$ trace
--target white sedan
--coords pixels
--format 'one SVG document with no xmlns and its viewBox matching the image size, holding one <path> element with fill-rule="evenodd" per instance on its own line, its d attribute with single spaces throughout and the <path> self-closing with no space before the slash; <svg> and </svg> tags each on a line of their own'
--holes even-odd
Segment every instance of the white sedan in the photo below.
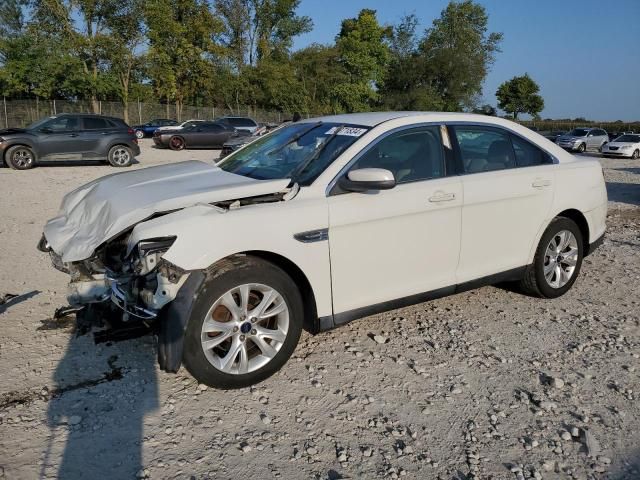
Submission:
<svg viewBox="0 0 640 480">
<path fill-rule="evenodd" d="M 191 119 L 183 122 L 177 125 L 169 126 L 163 126 L 156 129 L 156 131 L 180 130 L 189 127 L 202 123 L 207 122 L 206 120 L 195 119 Z"/>
<path fill-rule="evenodd" d="M 623 135 L 615 139 L 611 142 L 603 146 L 601 152 L 604 156 L 617 157 L 626 157 L 634 159 L 640 158 L 640 134 L 623 134 Z"/>
<path fill-rule="evenodd" d="M 599 161 L 575 157 L 529 129 L 500 118 L 468 114 L 406 112 L 376 113 L 320 117 L 285 126 L 232 153 L 217 166 L 195 161 L 159 166 L 103 177 L 65 195 L 59 214 L 46 224 L 39 248 L 50 253 L 54 266 L 71 274 L 69 302 L 85 308 L 84 315 L 119 310 L 129 326 L 138 323 L 153 326 L 158 336 L 160 368 L 175 373 L 183 363 L 199 382 L 222 388 L 242 387 L 264 380 L 282 367 L 295 349 L 303 327 L 315 333 L 337 327 L 358 318 L 501 281 L 519 281 L 524 293 L 551 299 L 565 294 L 578 278 L 583 259 L 604 239 L 607 195 Z"/>
</svg>

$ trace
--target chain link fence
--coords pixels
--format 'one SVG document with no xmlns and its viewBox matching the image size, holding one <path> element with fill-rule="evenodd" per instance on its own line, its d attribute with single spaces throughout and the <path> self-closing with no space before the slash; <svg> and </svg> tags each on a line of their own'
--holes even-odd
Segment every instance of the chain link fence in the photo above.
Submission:
<svg viewBox="0 0 640 480">
<path fill-rule="evenodd" d="M 130 125 L 142 124 L 157 118 L 167 118 L 182 121 L 190 119 L 198 119 L 209 120 L 228 115 L 248 116 L 259 122 L 268 123 L 280 123 L 285 120 L 292 118 L 294 112 L 281 112 L 264 110 L 249 106 L 241 106 L 233 109 L 224 107 L 206 106 L 182 106 L 181 115 L 177 115 L 175 104 L 148 103 L 135 101 L 127 104 L 128 121 Z M 0 126 L 7 128 L 11 127 L 22 128 L 44 117 L 64 113 L 93 113 L 94 109 L 91 101 L 85 100 L 72 101 L 64 100 L 13 100 L 3 99 Z M 120 102 L 97 101 L 97 112 L 103 115 L 124 118 L 124 105 Z M 302 115 L 308 117 L 313 115 Z"/>
<path fill-rule="evenodd" d="M 279 123 L 293 117 L 293 112 L 268 111 L 249 106 L 240 106 L 234 109 L 211 106 L 183 106 L 178 119 L 175 104 L 148 103 L 135 101 L 127 103 L 128 123 L 132 125 L 141 124 L 156 118 L 168 118 L 183 121 L 189 119 L 213 119 L 228 115 L 248 116 L 259 122 L 268 123 Z M 0 127 L 24 127 L 43 117 L 63 113 L 85 113 L 94 111 L 91 101 L 45 100 L 11 100 L 3 99 Z M 640 132 L 640 122 L 594 122 L 539 120 L 518 122 L 539 132 L 569 131 L 575 128 L 588 126 L 602 128 L 611 133 L 619 133 L 627 131 Z M 124 105 L 120 102 L 98 101 L 97 106 L 98 112 L 104 115 L 124 118 Z M 319 115 L 303 114 L 307 118 Z"/>
</svg>

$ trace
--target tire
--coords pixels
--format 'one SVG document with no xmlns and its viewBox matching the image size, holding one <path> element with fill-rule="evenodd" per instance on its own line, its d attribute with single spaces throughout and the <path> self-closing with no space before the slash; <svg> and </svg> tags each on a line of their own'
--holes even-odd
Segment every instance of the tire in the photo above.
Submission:
<svg viewBox="0 0 640 480">
<path fill-rule="evenodd" d="M 175 151 L 183 150 L 186 146 L 185 142 L 183 138 L 179 136 L 174 136 L 169 139 L 169 148 Z"/>
<path fill-rule="evenodd" d="M 128 146 L 124 145 L 115 145 L 109 150 L 108 157 L 108 161 L 111 166 L 116 167 L 127 167 L 131 166 L 134 157 L 132 150 Z"/>
<path fill-rule="evenodd" d="M 140 139 L 144 138 L 145 134 L 144 131 L 140 130 L 136 130 L 135 133 L 136 138 Z"/>
<path fill-rule="evenodd" d="M 578 148 L 577 151 L 580 153 L 584 153 L 586 150 L 586 145 L 585 143 L 581 143 Z"/>
<path fill-rule="evenodd" d="M 258 258 L 247 256 L 235 256 L 218 263 L 207 277 L 195 298 L 191 316 L 188 322 L 185 334 L 183 360 L 185 367 L 199 382 L 215 388 L 228 389 L 247 387 L 263 381 L 278 371 L 287 361 L 294 351 L 299 340 L 303 323 L 303 303 L 299 290 L 291 278 L 277 266 Z M 279 309 L 285 309 L 257 321 L 247 313 L 255 312 L 262 305 L 267 314 Z M 235 317 L 223 303 L 229 306 L 232 301 L 236 312 Z M 243 309 L 240 298 L 248 298 L 247 307 Z M 219 338 L 224 338 L 222 342 L 215 341 Z M 236 353 L 231 355 L 232 347 Z M 208 342 L 210 348 L 205 348 Z"/>
<path fill-rule="evenodd" d="M 527 267 L 524 277 L 521 281 L 520 286 L 525 293 L 544 298 L 555 298 L 563 295 L 573 286 L 580 272 L 583 256 L 583 236 L 578 226 L 573 220 L 562 217 L 556 217 L 546 229 L 537 248 L 533 263 Z M 563 240 L 568 240 L 566 247 L 553 253 L 559 255 L 553 259 L 549 254 L 555 250 L 551 247 L 556 244 L 562 244 Z M 561 236 L 567 232 L 572 235 L 573 239 Z M 566 278 L 567 270 L 573 267 L 568 279 Z M 564 260 L 558 265 L 557 259 Z M 571 256 L 572 262 L 566 261 Z M 558 266 L 562 272 L 557 271 Z"/>
<path fill-rule="evenodd" d="M 636 149 L 633 153 L 631 158 L 635 160 L 638 160 L 636 159 L 640 158 L 640 150 Z"/>
<path fill-rule="evenodd" d="M 5 157 L 6 164 L 11 168 L 17 170 L 26 170 L 32 168 L 36 165 L 36 157 L 32 149 L 23 145 L 11 146 L 6 152 Z"/>
</svg>

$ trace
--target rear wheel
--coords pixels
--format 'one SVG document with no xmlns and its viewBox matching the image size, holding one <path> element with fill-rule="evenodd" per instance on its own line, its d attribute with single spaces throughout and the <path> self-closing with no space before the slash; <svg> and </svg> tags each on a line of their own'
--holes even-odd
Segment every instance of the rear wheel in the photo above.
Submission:
<svg viewBox="0 0 640 480">
<path fill-rule="evenodd" d="M 577 151 L 580 153 L 584 153 L 586 150 L 586 145 L 585 143 L 581 143 L 578 148 Z"/>
<path fill-rule="evenodd" d="M 115 167 L 127 167 L 131 165 L 133 161 L 133 154 L 132 150 L 128 147 L 124 145 L 116 145 L 109 150 L 108 156 L 108 160 L 111 165 Z"/>
<path fill-rule="evenodd" d="M 299 340 L 303 322 L 303 306 L 299 291 L 292 279 L 277 266 L 257 258 L 240 256 L 224 261 L 224 265 L 218 264 L 214 274 L 207 279 L 196 296 L 194 308 L 186 329 L 183 361 L 190 373 L 200 382 L 213 387 L 228 389 L 245 387 L 261 382 L 279 370 L 291 356 Z"/>
<path fill-rule="evenodd" d="M 172 150 L 176 150 L 176 151 L 184 149 L 186 146 L 185 142 L 183 138 L 179 136 L 175 136 L 170 138 L 169 142 L 169 146 Z"/>
<path fill-rule="evenodd" d="M 139 139 L 145 138 L 144 137 L 144 131 L 140 130 L 136 130 L 135 132 L 135 136 Z"/>
<path fill-rule="evenodd" d="M 574 221 L 563 217 L 557 217 L 551 223 L 542 236 L 534 258 L 533 264 L 529 266 L 521 283 L 522 289 L 527 293 L 546 298 L 556 298 L 567 292 L 573 285 L 580 271 L 583 258 L 583 239 L 581 231 Z"/>
<path fill-rule="evenodd" d="M 639 157 L 640 159 L 640 150 L 636 149 L 633 153 L 632 155 L 632 159 L 637 160 Z"/>
<path fill-rule="evenodd" d="M 10 168 L 18 170 L 26 170 L 34 167 L 36 163 L 35 155 L 29 147 L 21 145 L 9 147 L 6 153 L 5 160 Z"/>
</svg>

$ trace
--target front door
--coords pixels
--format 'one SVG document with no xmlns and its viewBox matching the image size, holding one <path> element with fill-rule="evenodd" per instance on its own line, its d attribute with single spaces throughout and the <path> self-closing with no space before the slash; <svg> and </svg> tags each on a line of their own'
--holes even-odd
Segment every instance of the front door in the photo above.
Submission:
<svg viewBox="0 0 640 480">
<path fill-rule="evenodd" d="M 39 155 L 42 160 L 61 160 L 61 161 L 81 159 L 84 146 L 80 133 L 80 123 L 78 117 L 66 116 L 61 116 L 53 119 L 42 126 L 38 132 L 39 146 Z"/>
<path fill-rule="evenodd" d="M 462 197 L 462 187 L 460 177 L 449 176 L 439 126 L 425 126 L 400 130 L 387 136 L 369 147 L 348 170 L 368 167 L 388 169 L 394 174 L 397 184 L 393 189 L 360 193 L 339 193 L 329 195 L 329 239 L 334 315 L 360 308 L 397 300 L 414 295 L 454 286 L 459 253 Z"/>
</svg>

